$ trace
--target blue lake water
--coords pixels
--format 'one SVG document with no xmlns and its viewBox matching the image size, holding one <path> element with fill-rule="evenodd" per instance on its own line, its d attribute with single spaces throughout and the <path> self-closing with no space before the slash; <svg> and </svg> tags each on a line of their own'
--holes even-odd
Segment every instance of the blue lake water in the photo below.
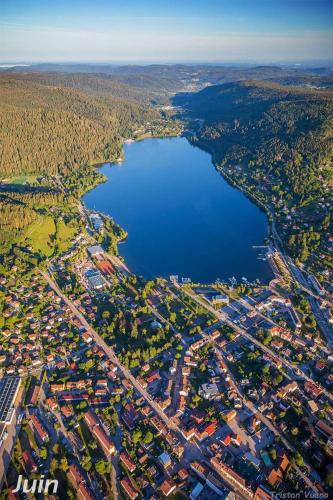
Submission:
<svg viewBox="0 0 333 500">
<path fill-rule="evenodd" d="M 230 186 L 214 168 L 209 154 L 191 145 L 184 137 L 175 138 L 151 139 L 124 145 L 125 161 L 120 164 L 105 164 L 100 171 L 109 178 L 107 182 L 98 186 L 84 196 L 84 202 L 88 208 L 104 212 L 109 215 L 128 232 L 127 241 L 119 245 L 119 251 L 132 271 L 147 278 L 159 276 L 167 277 L 173 274 L 203 282 L 213 282 L 218 278 L 225 280 L 233 276 L 240 279 L 244 276 L 251 280 L 258 278 L 266 283 L 273 276 L 267 262 L 257 259 L 262 250 L 252 249 L 253 245 L 262 245 L 268 231 L 266 216 L 240 191 Z"/>
</svg>

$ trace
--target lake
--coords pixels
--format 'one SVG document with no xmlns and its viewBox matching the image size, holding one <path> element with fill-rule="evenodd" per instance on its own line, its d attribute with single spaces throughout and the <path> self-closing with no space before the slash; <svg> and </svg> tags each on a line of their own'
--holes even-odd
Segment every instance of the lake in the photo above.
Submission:
<svg viewBox="0 0 333 500">
<path fill-rule="evenodd" d="M 241 192 L 228 184 L 213 166 L 210 154 L 192 145 L 183 136 L 174 138 L 149 139 L 124 145 L 125 161 L 120 164 L 105 164 L 100 171 L 108 178 L 107 182 L 98 186 L 84 196 L 83 201 L 87 207 L 109 215 L 128 232 L 128 239 L 119 245 L 119 251 L 132 271 L 147 278 L 162 276 L 177 275 L 201 282 L 214 282 L 217 278 L 224 280 L 234 276 L 238 279 L 245 277 L 251 281 L 258 278 L 263 282 L 267 282 L 273 277 L 268 262 L 257 259 L 262 250 L 252 248 L 262 244 L 268 233 L 267 219 L 264 213 Z"/>
</svg>

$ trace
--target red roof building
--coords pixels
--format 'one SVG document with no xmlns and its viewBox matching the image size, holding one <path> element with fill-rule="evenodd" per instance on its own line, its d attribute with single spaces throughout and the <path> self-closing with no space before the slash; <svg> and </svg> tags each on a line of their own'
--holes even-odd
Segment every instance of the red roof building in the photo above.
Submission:
<svg viewBox="0 0 333 500">
<path fill-rule="evenodd" d="M 160 488 L 160 490 L 165 497 L 169 496 L 176 488 L 176 484 L 170 479 L 165 479 L 161 485 Z"/>
<path fill-rule="evenodd" d="M 138 492 L 133 486 L 128 478 L 124 478 L 126 479 L 122 479 L 120 483 L 121 487 L 126 494 L 130 499 L 131 500 L 135 500 L 138 496 Z"/>
<path fill-rule="evenodd" d="M 34 428 L 37 435 L 40 440 L 40 441 L 44 442 L 48 440 L 48 435 L 44 427 L 40 421 L 34 414 L 30 415 L 30 421 Z"/>
<path fill-rule="evenodd" d="M 119 457 L 121 461 L 125 466 L 131 473 L 135 471 L 136 469 L 136 465 L 131 458 L 127 451 L 123 452 L 122 452 Z"/>
<path fill-rule="evenodd" d="M 106 454 L 110 454 L 114 453 L 115 449 L 115 447 L 112 441 L 111 440 L 102 429 L 102 428 L 98 426 L 94 426 L 93 433 L 99 442 L 99 443 L 103 449 Z"/>
</svg>

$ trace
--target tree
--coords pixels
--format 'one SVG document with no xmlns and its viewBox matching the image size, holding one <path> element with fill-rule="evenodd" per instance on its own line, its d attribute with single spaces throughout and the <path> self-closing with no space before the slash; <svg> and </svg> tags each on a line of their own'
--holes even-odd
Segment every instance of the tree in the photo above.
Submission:
<svg viewBox="0 0 333 500">
<path fill-rule="evenodd" d="M 91 460 L 90 456 L 86 455 L 85 454 L 82 458 L 82 467 L 87 471 L 89 471 L 91 468 L 92 467 Z"/>
<path fill-rule="evenodd" d="M 145 436 L 144 439 L 144 443 L 148 444 L 151 443 L 154 437 L 155 436 L 151 433 L 153 432 L 148 431 Z"/>
<path fill-rule="evenodd" d="M 273 461 L 275 461 L 277 457 L 277 452 L 275 448 L 273 447 L 272 447 L 269 452 L 271 457 Z"/>
<path fill-rule="evenodd" d="M 95 465 L 96 471 L 101 474 L 105 474 L 110 472 L 111 465 L 106 461 L 104 460 L 99 460 Z"/>
<path fill-rule="evenodd" d="M 110 317 L 110 311 L 106 310 L 104 312 L 103 310 L 102 317 L 104 319 L 109 319 Z"/>
<path fill-rule="evenodd" d="M 142 438 L 142 434 L 141 430 L 138 429 L 134 431 L 132 435 L 132 441 L 134 444 L 138 444 L 136 443 L 140 442 L 141 438 Z"/>
<path fill-rule="evenodd" d="M 294 458 L 295 460 L 296 465 L 300 467 L 304 466 L 304 460 L 302 456 L 298 450 L 295 454 Z"/>
<path fill-rule="evenodd" d="M 273 380 L 273 384 L 276 386 L 280 384 L 283 380 L 283 376 L 280 374 L 278 374 Z"/>
<path fill-rule="evenodd" d="M 333 469 L 329 471 L 328 470 L 326 477 L 326 482 L 329 487 L 333 487 Z"/>
<path fill-rule="evenodd" d="M 69 467 L 68 462 L 66 457 L 62 457 L 64 458 L 61 458 L 60 463 L 60 469 L 64 471 L 66 473 L 68 471 Z"/>
</svg>

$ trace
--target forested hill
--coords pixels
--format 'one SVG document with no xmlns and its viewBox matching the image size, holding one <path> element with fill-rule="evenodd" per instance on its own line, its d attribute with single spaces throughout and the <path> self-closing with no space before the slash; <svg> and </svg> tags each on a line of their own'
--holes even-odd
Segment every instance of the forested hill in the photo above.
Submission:
<svg viewBox="0 0 333 500">
<path fill-rule="evenodd" d="M 117 82 L 100 81 L 97 77 L 93 82 L 87 77 L 51 75 L 25 75 L 4 73 L 0 75 L 0 179 L 24 173 L 45 174 L 55 174 L 61 172 L 68 167 L 79 166 L 91 160 L 102 161 L 115 158 L 120 152 L 122 137 L 127 137 L 137 128 L 160 119 L 160 115 L 150 107 L 142 94 L 128 86 Z"/>
<path fill-rule="evenodd" d="M 172 134 L 179 130 L 177 123 L 172 121 L 166 112 L 160 112 L 150 105 L 152 94 L 151 89 L 141 89 L 102 75 L 0 73 L 0 266 L 10 267 L 14 263 L 23 271 L 27 262 L 34 265 L 41 260 L 67 248 L 74 235 L 79 233 L 84 222 L 77 206 L 81 195 L 104 178 L 92 163 L 114 160 L 120 156 L 124 138 Z"/>
<path fill-rule="evenodd" d="M 178 95 L 174 101 L 184 107 L 191 131 L 192 140 L 213 153 L 217 167 L 235 184 L 244 188 L 264 205 L 274 207 L 281 235 L 293 256 L 299 260 L 322 270 L 328 267 L 333 268 L 333 261 L 329 254 L 328 229 L 331 223 L 332 154 L 333 146 L 333 89 L 314 89 L 285 86 L 266 81 L 252 81 L 232 83 L 208 87 L 199 93 Z"/>
<path fill-rule="evenodd" d="M 198 135 L 201 140 L 207 141 L 221 160 L 225 162 L 231 161 L 254 160 L 259 163 L 264 163 L 268 166 L 277 161 L 286 161 L 301 156 L 308 159 L 325 156 L 332 151 L 333 90 L 316 90 L 286 87 L 268 82 L 240 82 L 209 87 L 196 94 L 177 97 L 175 101 L 184 105 L 192 118 L 201 118 L 205 122 Z"/>
</svg>

